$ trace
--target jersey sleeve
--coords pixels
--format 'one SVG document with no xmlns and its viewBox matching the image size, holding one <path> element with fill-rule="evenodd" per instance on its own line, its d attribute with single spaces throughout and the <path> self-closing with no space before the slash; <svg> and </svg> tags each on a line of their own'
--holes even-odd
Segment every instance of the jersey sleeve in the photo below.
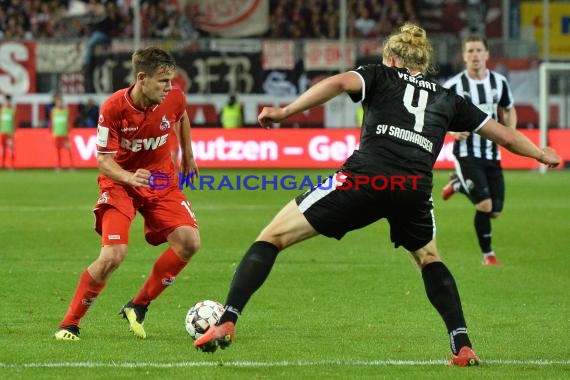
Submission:
<svg viewBox="0 0 570 380">
<path fill-rule="evenodd" d="M 367 95 L 373 93 L 373 89 L 376 83 L 378 67 L 383 67 L 380 65 L 375 65 L 372 64 L 368 65 L 360 66 L 352 71 L 359 75 L 362 81 L 362 92 L 358 93 L 348 94 L 353 102 L 357 102 L 365 100 Z"/>
<path fill-rule="evenodd" d="M 116 153 L 119 149 L 119 135 L 120 119 L 117 115 L 117 112 L 113 106 L 114 103 L 106 102 L 101 106 L 100 110 L 97 128 L 97 152 L 102 153 Z"/>
<path fill-rule="evenodd" d="M 177 87 L 172 90 L 175 91 L 176 98 L 175 99 L 176 109 L 175 114 L 176 112 L 176 120 L 177 122 L 181 120 L 182 116 L 186 110 L 186 97 L 184 93 L 180 88 Z"/>
<path fill-rule="evenodd" d="M 470 102 L 458 95 L 453 94 L 455 99 L 456 111 L 455 115 L 450 124 L 448 130 L 455 132 L 477 132 L 491 117 Z"/>
<path fill-rule="evenodd" d="M 514 99 L 510 87 L 507 82 L 506 78 L 501 78 L 502 94 L 500 99 L 499 100 L 498 105 L 503 108 L 508 109 L 512 108 L 514 104 Z"/>
</svg>

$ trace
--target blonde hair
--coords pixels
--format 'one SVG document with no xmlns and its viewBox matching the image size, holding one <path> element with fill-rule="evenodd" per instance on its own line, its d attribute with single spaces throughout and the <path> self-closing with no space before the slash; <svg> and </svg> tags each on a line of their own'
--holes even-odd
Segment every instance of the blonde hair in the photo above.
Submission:
<svg viewBox="0 0 570 380">
<path fill-rule="evenodd" d="M 420 71 L 424 73 L 428 72 L 431 73 L 435 72 L 435 67 L 431 64 L 432 59 L 433 49 L 431 43 L 427 37 L 426 31 L 422 28 L 414 24 L 406 23 L 400 27 L 398 31 L 391 34 L 385 42 L 383 48 L 383 58 L 385 62 L 391 57 L 399 60 L 402 65 L 407 68 Z"/>
</svg>

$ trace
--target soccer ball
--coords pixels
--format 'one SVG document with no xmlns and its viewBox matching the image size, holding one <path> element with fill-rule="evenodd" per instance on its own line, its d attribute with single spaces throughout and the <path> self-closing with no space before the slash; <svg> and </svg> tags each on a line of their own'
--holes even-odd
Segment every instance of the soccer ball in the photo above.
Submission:
<svg viewBox="0 0 570 380">
<path fill-rule="evenodd" d="M 208 330 L 211 325 L 215 325 L 219 320 L 224 311 L 224 306 L 218 302 L 210 300 L 204 300 L 198 302 L 188 310 L 185 320 L 185 327 L 190 336 L 195 340 L 203 335 Z"/>
</svg>

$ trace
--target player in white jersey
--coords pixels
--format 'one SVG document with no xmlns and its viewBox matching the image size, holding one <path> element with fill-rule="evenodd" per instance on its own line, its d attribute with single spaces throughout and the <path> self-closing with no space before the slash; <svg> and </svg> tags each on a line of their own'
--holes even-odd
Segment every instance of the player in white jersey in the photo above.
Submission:
<svg viewBox="0 0 570 380">
<path fill-rule="evenodd" d="M 500 264 L 491 246 L 492 234 L 491 219 L 499 216 L 503 208 L 505 195 L 505 187 L 500 152 L 497 144 L 476 134 L 465 132 L 453 132 L 455 140 L 453 151 L 455 158 L 455 171 L 450 182 L 443 188 L 442 198 L 447 201 L 456 191 L 466 195 L 476 208 L 474 225 L 482 255 L 483 265 L 499 266 Z M 463 57 L 466 69 L 449 80 L 443 85 L 470 101 L 498 122 L 501 116 L 502 123 L 510 128 L 516 129 L 517 116 L 511 91 L 505 76 L 487 69 L 486 63 L 489 58 L 488 44 L 485 38 L 477 36 L 470 36 L 463 40 Z M 502 109 L 502 115 L 498 112 Z"/>
</svg>

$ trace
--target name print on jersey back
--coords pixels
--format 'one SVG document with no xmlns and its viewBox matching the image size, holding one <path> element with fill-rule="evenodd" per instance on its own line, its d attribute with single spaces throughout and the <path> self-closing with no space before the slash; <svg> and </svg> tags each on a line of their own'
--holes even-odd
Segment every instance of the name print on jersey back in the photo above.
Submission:
<svg viewBox="0 0 570 380">
<path fill-rule="evenodd" d="M 436 90 L 436 84 L 432 82 L 428 81 L 424 79 L 419 79 L 414 76 L 398 71 L 398 74 L 399 78 L 403 79 L 411 83 L 415 84 L 419 87 L 423 88 L 428 89 L 435 92 Z"/>
<path fill-rule="evenodd" d="M 428 152 L 433 154 L 433 142 L 420 134 L 423 130 L 425 117 L 425 111 L 428 100 L 428 93 L 425 89 L 436 92 L 436 84 L 432 82 L 423 79 L 419 79 L 415 77 L 402 72 L 398 72 L 398 77 L 412 83 L 406 85 L 406 87 L 403 99 L 403 103 L 407 111 L 414 115 L 415 119 L 413 131 L 391 125 L 381 124 L 377 125 L 376 130 L 377 135 L 382 134 L 391 136 L 417 145 Z M 414 105 L 415 91 L 419 91 L 417 98 Z M 412 85 L 416 85 L 419 89 Z"/>
<path fill-rule="evenodd" d="M 393 126 L 394 125 L 377 125 L 376 134 L 387 134 L 396 138 L 410 142 L 416 144 L 431 154 L 433 151 L 433 144 L 430 140 L 419 134 L 409 130 Z"/>
</svg>

